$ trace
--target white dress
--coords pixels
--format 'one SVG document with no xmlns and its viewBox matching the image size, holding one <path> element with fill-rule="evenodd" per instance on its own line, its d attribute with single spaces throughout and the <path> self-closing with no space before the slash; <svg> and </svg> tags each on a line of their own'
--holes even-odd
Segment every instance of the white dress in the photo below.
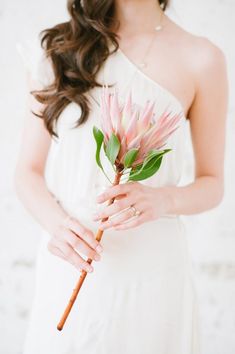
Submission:
<svg viewBox="0 0 235 354">
<path fill-rule="evenodd" d="M 35 294 L 23 354 L 200 354 L 200 333 L 198 304 L 193 277 L 191 260 L 189 256 L 186 229 L 180 215 L 168 215 L 128 230 L 117 231 L 105 230 L 101 242 L 104 249 L 100 262 L 93 261 L 94 272 L 88 273 L 63 330 L 59 332 L 56 327 L 80 274 L 73 266 L 48 251 L 47 245 L 50 235 L 43 229 L 37 261 Z M 92 132 L 93 125 L 99 126 L 99 108 L 98 103 L 100 88 L 95 88 L 89 91 L 91 110 L 87 122 L 79 128 L 72 129 L 73 124 L 79 117 L 81 110 L 77 104 L 71 103 L 61 114 L 57 128 L 59 139 L 52 140 L 46 166 L 45 177 L 48 189 L 53 193 L 66 211 L 77 218 L 95 233 L 98 228 L 97 222 L 92 221 L 92 214 L 97 206 L 95 198 L 109 183 L 95 162 L 95 142 Z M 131 88 L 134 102 L 143 106 L 147 99 L 157 100 L 156 114 L 160 114 L 167 106 L 174 112 L 182 112 L 182 107 L 178 99 L 166 89 L 148 77 L 139 69 L 120 50 L 108 57 L 98 76 L 98 81 L 116 84 L 123 98 Z M 165 155 L 159 172 L 150 178 L 140 182 L 153 187 L 179 184 L 183 167 L 186 118 L 184 116 L 179 127 L 166 143 L 173 150 Z M 20 49 L 33 76 L 43 83 L 49 82 L 51 73 L 49 65 L 38 49 L 31 51 L 33 58 L 24 44 Z M 104 168 L 112 172 L 108 161 Z"/>
</svg>

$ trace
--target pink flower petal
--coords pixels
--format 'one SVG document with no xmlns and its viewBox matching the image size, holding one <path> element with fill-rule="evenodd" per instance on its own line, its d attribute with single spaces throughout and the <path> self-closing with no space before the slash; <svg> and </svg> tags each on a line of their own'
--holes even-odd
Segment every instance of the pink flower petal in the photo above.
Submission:
<svg viewBox="0 0 235 354">
<path fill-rule="evenodd" d="M 143 130 L 147 130 L 149 127 L 149 125 L 153 116 L 154 108 L 154 107 L 156 103 L 154 102 L 151 103 L 149 102 L 148 101 L 144 109 L 142 116 L 140 117 L 139 124 L 139 131 L 143 129 Z"/>
<path fill-rule="evenodd" d="M 118 158 L 119 162 L 123 163 L 123 160 L 125 155 L 128 150 L 127 151 L 126 136 L 124 135 L 121 141 L 121 145 L 120 150 L 118 156 Z"/>
<path fill-rule="evenodd" d="M 116 133 L 117 133 L 117 129 L 118 121 L 119 121 L 121 117 L 120 116 L 120 111 L 117 97 L 116 88 L 114 92 L 110 97 L 110 113 L 113 129 L 115 132 Z"/>
<path fill-rule="evenodd" d="M 109 137 L 111 136 L 113 130 L 112 125 L 110 113 L 110 106 L 109 93 L 107 87 L 104 87 L 103 85 L 101 96 L 101 114 L 102 128 L 105 134 Z"/>
<path fill-rule="evenodd" d="M 137 148 L 139 149 L 141 145 L 140 145 L 143 135 L 142 131 L 141 133 L 136 136 L 128 145 L 128 152 L 130 149 Z"/>
<path fill-rule="evenodd" d="M 131 90 L 128 95 L 127 100 L 124 105 L 122 112 L 122 126 L 126 131 L 126 126 L 127 126 L 129 121 L 130 121 L 132 113 L 132 101 Z"/>
<path fill-rule="evenodd" d="M 137 134 L 137 124 L 138 120 L 139 112 L 138 110 L 135 110 L 134 113 L 133 113 L 127 128 L 125 133 L 127 140 L 127 144 L 128 144 L 134 139 Z"/>
</svg>

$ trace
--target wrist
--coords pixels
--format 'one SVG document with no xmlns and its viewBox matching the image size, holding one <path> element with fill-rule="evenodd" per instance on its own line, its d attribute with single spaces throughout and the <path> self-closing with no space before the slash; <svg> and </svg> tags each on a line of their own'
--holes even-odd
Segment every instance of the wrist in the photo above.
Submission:
<svg viewBox="0 0 235 354">
<path fill-rule="evenodd" d="M 70 217 L 66 211 L 62 208 L 59 202 L 57 202 L 57 206 L 56 208 L 52 208 L 48 222 L 47 229 L 50 234 L 55 234 L 60 227 L 65 223 L 66 219 Z"/>
<path fill-rule="evenodd" d="M 176 215 L 178 214 L 177 209 L 178 191 L 178 187 L 176 186 L 164 186 L 166 187 L 162 187 L 164 192 L 164 198 L 166 202 L 165 205 L 165 214 L 168 215 Z"/>
</svg>

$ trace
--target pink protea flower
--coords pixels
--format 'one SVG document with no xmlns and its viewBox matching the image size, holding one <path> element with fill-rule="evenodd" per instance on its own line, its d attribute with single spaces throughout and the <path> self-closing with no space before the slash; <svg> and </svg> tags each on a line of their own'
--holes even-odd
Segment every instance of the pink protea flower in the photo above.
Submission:
<svg viewBox="0 0 235 354">
<path fill-rule="evenodd" d="M 107 144 L 112 134 L 115 134 L 118 138 L 120 142 L 120 149 L 114 163 L 119 164 L 124 164 L 124 159 L 128 151 L 134 149 L 138 150 L 135 160 L 132 164 L 132 167 L 142 163 L 150 150 L 158 150 L 166 144 L 166 141 L 170 136 L 178 127 L 177 125 L 182 116 L 182 112 L 179 113 L 172 116 L 171 112 L 164 111 L 162 115 L 156 119 L 155 116 L 154 110 L 156 102 L 147 101 L 143 109 L 133 104 L 132 101 L 131 93 L 128 94 L 127 100 L 123 106 L 120 105 L 118 101 L 118 94 L 116 89 L 111 93 L 107 87 L 103 86 L 101 94 L 101 127 L 104 134 L 104 144 Z"/>
</svg>

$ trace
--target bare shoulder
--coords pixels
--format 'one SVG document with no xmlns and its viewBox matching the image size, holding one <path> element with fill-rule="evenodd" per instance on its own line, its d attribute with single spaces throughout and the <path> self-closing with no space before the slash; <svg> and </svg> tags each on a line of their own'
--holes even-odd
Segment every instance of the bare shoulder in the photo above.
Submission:
<svg viewBox="0 0 235 354">
<path fill-rule="evenodd" d="M 202 76 L 205 72 L 211 72 L 214 70 L 225 70 L 226 64 L 226 60 L 225 55 L 221 48 L 217 46 L 217 45 L 207 38 L 199 36 L 191 35 L 192 40 L 192 44 L 190 47 L 190 52 L 189 54 L 191 58 L 192 67 L 198 75 L 200 72 Z"/>
<path fill-rule="evenodd" d="M 173 21 L 169 20 L 169 29 L 167 39 L 169 38 L 171 51 L 178 55 L 174 55 L 174 63 L 177 63 L 177 70 L 183 87 L 187 87 L 185 99 L 187 109 L 189 110 L 195 99 L 198 94 L 206 91 L 209 92 L 215 91 L 216 87 L 218 91 L 220 86 L 221 90 L 227 90 L 228 83 L 227 72 L 227 66 L 225 54 L 221 48 L 210 40 L 209 38 L 191 33 Z"/>
<path fill-rule="evenodd" d="M 222 49 L 210 40 L 209 38 L 191 33 L 176 24 L 177 28 L 178 41 L 180 45 L 183 54 L 184 54 L 187 61 L 190 66 L 190 69 L 196 74 L 203 74 L 209 70 L 221 70 L 219 69 L 225 70 L 226 64 L 226 58 L 224 53 Z"/>
<path fill-rule="evenodd" d="M 213 100 L 222 100 L 222 96 L 226 102 L 226 95 L 228 95 L 228 82 L 227 67 L 226 58 L 224 53 L 221 48 L 214 43 L 209 39 L 205 37 L 201 36 L 197 36 L 192 34 L 187 34 L 188 40 L 192 45 L 188 44 L 189 68 L 194 85 L 194 90 L 195 94 L 193 102 L 196 102 L 196 98 L 207 94 L 209 98 L 209 96 L 213 97 Z"/>
</svg>

